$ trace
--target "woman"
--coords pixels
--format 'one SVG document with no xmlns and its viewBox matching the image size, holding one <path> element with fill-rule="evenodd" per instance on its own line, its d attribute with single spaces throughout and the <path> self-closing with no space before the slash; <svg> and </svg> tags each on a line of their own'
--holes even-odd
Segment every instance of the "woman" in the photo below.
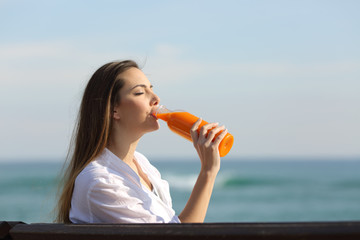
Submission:
<svg viewBox="0 0 360 240">
<path fill-rule="evenodd" d="M 183 211 L 177 216 L 172 208 L 171 199 L 167 182 L 161 179 L 159 172 L 149 162 L 144 156 L 136 151 L 136 147 L 143 134 L 159 129 L 159 124 L 157 120 L 152 114 L 161 99 L 153 92 L 150 82 L 135 62 L 129 60 L 120 62 L 113 62 L 106 64 L 97 70 L 87 84 L 80 108 L 70 163 L 65 174 L 62 192 L 59 200 L 57 221 L 67 223 L 170 223 L 203 222 L 206 214 L 216 176 L 220 168 L 220 159 L 218 149 L 219 144 L 227 132 L 223 126 L 219 127 L 216 123 L 207 124 L 197 131 L 201 118 L 194 124 L 191 130 L 193 142 L 201 161 L 201 170 L 191 195 Z M 215 140 L 213 136 L 222 131 Z"/>
</svg>

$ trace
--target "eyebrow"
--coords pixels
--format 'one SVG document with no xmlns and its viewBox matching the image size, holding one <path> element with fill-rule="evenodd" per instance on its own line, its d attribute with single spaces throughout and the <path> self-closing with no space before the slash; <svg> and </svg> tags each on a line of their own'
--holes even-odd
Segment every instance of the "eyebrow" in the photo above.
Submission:
<svg viewBox="0 0 360 240">
<path fill-rule="evenodd" d="M 146 88 L 148 87 L 144 84 L 140 84 L 136 85 L 129 90 L 132 90 L 138 87 Z M 153 85 L 150 85 L 150 88 L 153 88 Z"/>
</svg>

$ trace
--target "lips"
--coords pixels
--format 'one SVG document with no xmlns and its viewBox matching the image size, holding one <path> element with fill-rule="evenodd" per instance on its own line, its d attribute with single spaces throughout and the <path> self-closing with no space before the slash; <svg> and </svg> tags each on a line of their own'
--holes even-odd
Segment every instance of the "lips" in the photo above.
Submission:
<svg viewBox="0 0 360 240">
<path fill-rule="evenodd" d="M 151 111 L 150 115 L 157 120 L 158 118 L 157 119 L 155 111 Z"/>
<path fill-rule="evenodd" d="M 156 119 L 158 119 L 156 116 L 157 108 L 156 107 L 152 109 L 150 113 L 150 115 Z"/>
</svg>

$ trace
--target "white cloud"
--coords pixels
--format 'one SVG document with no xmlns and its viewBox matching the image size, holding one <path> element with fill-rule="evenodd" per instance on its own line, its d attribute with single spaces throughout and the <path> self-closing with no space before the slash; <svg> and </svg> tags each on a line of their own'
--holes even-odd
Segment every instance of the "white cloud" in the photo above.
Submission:
<svg viewBox="0 0 360 240">
<path fill-rule="evenodd" d="M 147 59 L 145 70 L 156 75 L 158 81 L 162 83 L 187 82 L 191 82 L 195 78 L 200 76 L 225 75 L 226 76 L 231 75 L 238 78 L 245 77 L 261 78 L 264 80 L 270 80 L 274 81 L 276 77 L 290 80 L 300 76 L 307 77 L 302 80 L 318 81 L 322 77 L 346 76 L 353 75 L 360 77 L 360 61 L 334 61 L 311 63 L 301 62 L 297 63 L 281 62 L 233 62 L 229 63 L 222 61 L 217 61 L 213 59 L 209 60 L 195 60 L 184 56 L 190 55 L 187 51 L 181 47 L 168 44 L 163 44 L 155 47 L 155 53 Z"/>
<path fill-rule="evenodd" d="M 144 71 L 155 84 L 156 90 L 161 89 L 161 94 L 171 106 L 188 109 L 195 105 L 213 119 L 222 121 L 230 127 L 239 144 L 233 152 L 237 154 L 256 154 L 297 153 L 301 152 L 316 153 L 316 149 L 323 154 L 334 152 L 345 152 L 357 154 L 356 147 L 351 147 L 357 133 L 348 130 L 357 126 L 354 122 L 338 118 L 339 122 L 333 121 L 332 125 L 320 124 L 329 116 L 335 116 L 327 113 L 320 117 L 319 107 L 329 106 L 337 102 L 348 104 L 348 108 L 344 109 L 342 115 L 351 117 L 356 115 L 351 114 L 353 103 L 347 100 L 347 96 L 352 99 L 359 99 L 355 93 L 359 88 L 360 62 L 354 61 L 343 62 L 339 61 L 320 62 L 315 64 L 275 62 L 227 62 L 204 59 L 192 59 L 185 47 L 165 43 L 154 46 L 151 53 L 147 58 L 138 53 L 132 53 L 119 49 L 115 51 L 82 47 L 80 43 L 61 41 L 5 45 L 0 47 L 0 106 L 2 113 L 0 142 L 2 146 L 2 156 L 10 156 L 17 154 L 15 144 L 18 138 L 23 147 L 22 156 L 37 155 L 51 156 L 63 154 L 68 143 L 69 135 L 84 85 L 95 70 L 106 62 L 117 59 L 131 58 L 139 61 L 140 65 L 145 61 Z M 314 86 L 314 82 L 330 82 L 334 82 L 330 92 L 343 94 L 336 100 L 328 96 L 329 103 L 319 102 L 315 97 L 308 99 L 304 95 L 304 90 Z M 333 132 L 337 134 L 346 133 L 341 139 L 350 139 L 348 143 L 344 142 L 343 146 L 337 141 L 325 141 L 320 133 Z M 299 110 L 308 108 L 312 116 L 316 116 L 318 120 L 308 118 L 302 128 L 297 128 Z M 222 107 L 229 101 L 232 110 L 237 110 L 236 115 L 245 114 L 238 121 L 233 112 Z M 169 147 L 164 154 L 176 151 L 180 154 L 187 153 L 183 148 Z M 320 83 L 312 90 L 321 97 L 325 92 Z M 282 148 L 289 138 L 298 136 L 288 150 Z M 267 117 L 266 113 L 274 118 L 270 121 L 255 122 L 254 118 Z M 313 132 L 317 128 L 320 132 L 308 140 L 305 133 Z M 285 121 L 281 117 L 283 107 L 290 116 Z M 156 141 L 152 138 L 146 144 L 146 149 L 150 149 Z M 55 142 L 46 151 L 41 146 L 48 142 Z M 231 83 L 232 89 L 222 90 L 222 84 Z M 268 98 L 264 93 L 278 94 L 276 98 Z M 279 94 L 293 94 L 295 97 L 283 98 Z M 248 95 L 238 90 L 242 88 L 252 93 Z M 345 96 L 345 90 L 351 90 L 350 95 Z M 302 144 L 303 148 L 296 148 L 296 143 Z M 286 126 L 289 130 L 284 132 L 281 126 Z M 184 142 L 184 148 L 190 149 L 189 145 Z M 230 90 L 238 94 L 228 94 Z M 309 100 L 318 102 L 309 104 Z M 270 131 L 277 128 L 278 132 Z M 332 132 L 336 126 L 341 126 Z M 255 133 L 256 128 L 261 132 Z M 270 145 L 266 141 L 273 141 Z M 340 146 L 336 151 L 335 146 Z"/>
<path fill-rule="evenodd" d="M 0 46 L 1 60 L 12 60 L 10 61 L 17 60 L 30 60 L 34 58 L 55 57 L 64 56 L 67 51 L 69 51 L 69 45 L 62 42 L 37 42 L 33 43 L 23 43 L 3 45 Z"/>
<path fill-rule="evenodd" d="M 155 47 L 155 51 L 157 56 L 168 57 L 172 58 L 175 56 L 180 56 L 184 51 L 183 49 L 174 45 L 168 44 L 159 44 Z"/>
<path fill-rule="evenodd" d="M 296 63 L 268 62 L 246 63 L 233 63 L 228 65 L 224 64 L 214 63 L 209 64 L 206 68 L 209 69 L 218 69 L 219 72 L 230 72 L 235 75 L 244 76 L 261 77 L 265 78 L 280 77 L 285 77 L 289 79 L 298 76 L 323 76 L 343 74 L 356 73 L 360 75 L 360 62 L 354 62 L 328 62 L 322 63 L 322 62 L 314 64 L 302 63 L 294 64 Z M 314 78 L 315 82 L 318 79 Z"/>
</svg>

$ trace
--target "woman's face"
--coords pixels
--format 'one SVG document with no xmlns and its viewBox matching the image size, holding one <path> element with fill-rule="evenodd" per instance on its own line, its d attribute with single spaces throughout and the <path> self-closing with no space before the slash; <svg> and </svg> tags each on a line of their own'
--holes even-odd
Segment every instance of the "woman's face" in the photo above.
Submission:
<svg viewBox="0 0 360 240">
<path fill-rule="evenodd" d="M 141 70 L 134 68 L 130 68 L 117 77 L 124 79 L 124 86 L 120 90 L 120 103 L 114 107 L 114 120 L 121 126 L 123 131 L 131 132 L 133 134 L 140 134 L 140 136 L 145 133 L 159 129 L 159 124 L 156 118 L 152 114 L 161 99 L 153 92 L 150 82 Z"/>
</svg>

